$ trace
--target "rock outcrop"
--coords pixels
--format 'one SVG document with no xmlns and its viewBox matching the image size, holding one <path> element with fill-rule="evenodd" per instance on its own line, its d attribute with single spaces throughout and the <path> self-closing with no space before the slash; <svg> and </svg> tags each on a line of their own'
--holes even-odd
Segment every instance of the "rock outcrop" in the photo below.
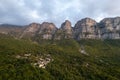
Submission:
<svg viewBox="0 0 120 80">
<path fill-rule="evenodd" d="M 41 36 L 41 39 L 52 39 L 57 29 L 55 25 L 53 23 L 43 22 L 41 25 L 40 29 L 38 31 L 37 36 L 38 34 L 40 38 Z"/>
<path fill-rule="evenodd" d="M 38 31 L 40 27 L 40 24 L 36 23 L 32 23 L 30 24 L 25 28 L 20 37 L 21 38 L 29 38 L 35 36 Z"/>
<path fill-rule="evenodd" d="M 21 36 L 21 38 L 24 38 L 25 36 L 25 38 L 38 37 L 41 39 L 52 39 L 54 34 L 57 29 L 55 25 L 53 23 L 43 22 L 42 24 L 34 23 L 31 24 L 26 27 Z"/>
<path fill-rule="evenodd" d="M 102 39 L 120 39 L 120 17 L 117 17 L 113 18 L 106 18 L 100 21 L 100 23 L 98 25 L 100 30 L 100 34 Z"/>
<path fill-rule="evenodd" d="M 44 68 L 46 67 L 48 63 L 52 62 L 53 60 L 51 56 L 47 54 L 41 55 L 42 54 L 36 55 L 30 53 L 26 53 L 26 54 L 17 55 L 13 56 L 17 59 L 21 59 L 21 60 L 25 59 L 29 61 L 30 61 L 30 62 L 33 67 Z M 34 58 L 33 59 L 33 57 L 34 57 Z"/>
<path fill-rule="evenodd" d="M 96 38 L 96 23 L 97 25 L 96 21 L 90 18 L 85 18 L 81 20 L 76 23 L 74 29 L 74 38 L 78 40 L 83 39 L 83 38 L 86 39 L 86 38 L 91 39 L 92 37 L 92 39 Z"/>
<path fill-rule="evenodd" d="M 59 28 L 55 34 L 55 37 L 54 38 L 59 40 L 60 39 L 68 39 L 73 38 L 73 30 L 71 24 L 71 22 L 67 20 L 63 23 L 62 24 L 60 28 L 60 30 Z"/>
</svg>

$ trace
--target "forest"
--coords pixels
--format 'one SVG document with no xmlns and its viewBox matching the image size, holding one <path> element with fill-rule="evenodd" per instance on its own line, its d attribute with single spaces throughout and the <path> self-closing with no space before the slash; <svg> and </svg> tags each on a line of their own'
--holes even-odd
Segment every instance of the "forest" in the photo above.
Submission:
<svg viewBox="0 0 120 80">
<path fill-rule="evenodd" d="M 120 40 L 99 40 L 85 39 L 78 41 L 73 40 L 73 39 L 53 40 L 41 40 L 37 42 L 37 41 L 28 40 L 20 39 L 16 39 L 12 37 L 3 35 L 0 35 L 0 80 L 120 80 Z M 49 54 L 52 58 L 54 60 L 47 64 L 45 68 L 41 68 L 31 65 L 32 60 L 28 59 L 25 58 L 21 59 L 14 57 L 17 55 L 23 55 L 26 54 L 32 54 L 32 58 L 33 57 L 36 55 L 42 56 L 47 55 Z"/>
</svg>

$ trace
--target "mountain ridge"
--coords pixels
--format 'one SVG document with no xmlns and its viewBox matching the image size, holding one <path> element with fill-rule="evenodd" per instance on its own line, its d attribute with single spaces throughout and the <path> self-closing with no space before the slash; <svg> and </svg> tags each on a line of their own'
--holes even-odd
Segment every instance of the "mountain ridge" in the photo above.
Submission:
<svg viewBox="0 0 120 80">
<path fill-rule="evenodd" d="M 49 22 L 44 22 L 40 24 L 41 23 L 32 23 L 26 26 L 21 26 L 21 27 L 17 25 L 1 24 L 0 27 L 0 33 L 5 34 L 10 34 L 15 32 L 15 34 L 19 36 L 16 37 L 21 38 L 29 38 L 38 36 L 39 37 L 42 39 L 58 39 L 56 40 L 65 39 L 71 39 L 71 38 L 76 40 L 85 39 L 120 39 L 120 17 L 106 18 L 105 18 L 98 23 L 99 22 L 97 22 L 93 19 L 87 17 L 85 18 L 84 18 L 76 22 L 76 23 L 73 28 L 72 25 L 70 21 L 68 20 L 64 20 L 66 21 L 62 23 L 60 28 L 56 27 L 57 26 L 53 23 Z M 9 27 L 13 29 L 12 30 L 10 29 L 9 31 Z M 14 35 L 13 33 L 12 35 Z"/>
</svg>

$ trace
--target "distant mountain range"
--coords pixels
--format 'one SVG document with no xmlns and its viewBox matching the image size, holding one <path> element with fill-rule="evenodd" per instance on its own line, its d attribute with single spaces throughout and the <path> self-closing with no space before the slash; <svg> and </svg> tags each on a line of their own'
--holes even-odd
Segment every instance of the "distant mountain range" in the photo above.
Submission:
<svg viewBox="0 0 120 80">
<path fill-rule="evenodd" d="M 24 26 L 15 25 L 5 24 L 1 24 L 0 27 L 0 33 L 3 34 L 8 34 L 18 38 L 33 38 L 37 37 L 41 39 L 56 39 L 54 40 L 67 39 L 72 38 L 76 40 L 85 39 L 120 39 L 120 17 L 116 17 L 112 18 L 105 18 L 98 23 L 94 20 L 90 18 L 85 18 L 80 20 L 76 23 L 74 27 L 71 26 L 71 22 L 68 20 L 66 20 L 66 21 L 62 23 L 60 28 L 58 28 L 53 24 L 55 23 L 43 22 L 42 24 L 36 23 L 32 23 L 28 25 Z"/>
</svg>

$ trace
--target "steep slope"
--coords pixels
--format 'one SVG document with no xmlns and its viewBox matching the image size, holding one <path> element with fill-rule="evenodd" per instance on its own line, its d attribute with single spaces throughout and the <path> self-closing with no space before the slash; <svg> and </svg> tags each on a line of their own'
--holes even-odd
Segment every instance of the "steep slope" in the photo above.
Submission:
<svg viewBox="0 0 120 80">
<path fill-rule="evenodd" d="M 21 35 L 20 38 L 30 38 L 36 35 L 40 27 L 40 24 L 36 23 L 32 23 L 30 24 L 27 26 L 26 26 Z"/>
<path fill-rule="evenodd" d="M 71 22 L 67 20 L 63 23 L 62 23 L 60 28 L 59 28 L 55 34 L 54 40 L 55 39 L 59 39 L 57 40 L 64 39 L 69 39 L 73 38 L 73 30 L 71 24 Z"/>
<path fill-rule="evenodd" d="M 42 39 L 53 39 L 53 37 L 57 29 L 57 28 L 53 23 L 43 22 L 41 25 L 41 26 L 37 34 L 37 36 L 38 36 Z"/>
<path fill-rule="evenodd" d="M 32 23 L 26 26 L 22 26 L 10 25 L 6 24 L 0 25 L 0 33 L 3 34 L 8 34 L 18 38 L 37 40 L 37 41 L 42 39 L 49 40 L 54 40 L 52 39 L 56 40 L 65 39 L 70 39 L 74 38 L 75 40 L 86 39 L 120 39 L 120 17 L 117 17 L 113 18 L 106 18 L 102 20 L 98 23 L 94 20 L 90 18 L 85 18 L 80 20 L 76 23 L 74 27 L 71 26 L 71 22 L 68 20 L 67 20 L 61 24 L 61 27 L 59 29 L 56 27 L 54 23 L 44 22 L 42 24 L 36 23 Z"/>
<path fill-rule="evenodd" d="M 101 33 L 101 38 L 106 39 L 120 39 L 120 17 L 116 17 L 114 18 L 106 18 L 102 20 L 101 21 L 98 25 L 99 25 Z"/>
<path fill-rule="evenodd" d="M 42 24 L 36 23 L 32 23 L 25 28 L 21 36 L 21 38 L 33 38 L 46 39 L 52 39 L 56 30 L 57 30 L 56 26 L 52 23 L 44 22 Z"/>
<path fill-rule="evenodd" d="M 74 29 L 74 38 L 78 40 L 82 39 L 83 38 L 89 38 L 94 39 L 96 36 L 95 30 L 97 29 L 95 29 L 96 25 L 96 21 L 90 18 L 85 18 L 81 20 L 76 23 Z"/>
</svg>

